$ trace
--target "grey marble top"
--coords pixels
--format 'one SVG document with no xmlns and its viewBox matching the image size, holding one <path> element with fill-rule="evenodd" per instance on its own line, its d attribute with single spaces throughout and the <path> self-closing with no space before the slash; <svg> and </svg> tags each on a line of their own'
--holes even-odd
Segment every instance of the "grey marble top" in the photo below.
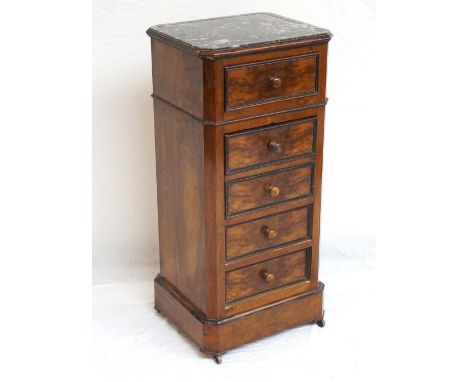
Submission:
<svg viewBox="0 0 468 382">
<path fill-rule="evenodd" d="M 148 30 L 148 34 L 161 33 L 198 49 L 208 50 L 229 49 L 264 43 L 269 43 L 287 40 L 294 40 L 329 35 L 328 30 L 271 13 L 254 13 L 248 14 L 167 24 L 153 26 Z"/>
</svg>

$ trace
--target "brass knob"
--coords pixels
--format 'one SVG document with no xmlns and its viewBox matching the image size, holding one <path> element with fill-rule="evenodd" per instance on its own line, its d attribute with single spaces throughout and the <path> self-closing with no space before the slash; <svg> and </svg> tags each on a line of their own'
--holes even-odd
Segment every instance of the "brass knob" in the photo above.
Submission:
<svg viewBox="0 0 468 382">
<path fill-rule="evenodd" d="M 270 151 L 275 152 L 281 152 L 282 149 L 281 144 L 273 141 L 269 143 L 268 147 Z"/>
<path fill-rule="evenodd" d="M 276 89 L 280 87 L 282 83 L 281 78 L 277 77 L 271 77 L 270 80 L 270 85 L 274 88 Z"/>
<path fill-rule="evenodd" d="M 267 238 L 271 240 L 276 238 L 277 234 L 277 232 L 271 228 L 265 227 L 264 230 L 264 234 L 265 234 Z"/>
<path fill-rule="evenodd" d="M 270 282 L 274 281 L 275 277 L 274 274 L 267 272 L 269 271 L 263 270 L 260 273 L 261 276 L 265 281 L 270 283 Z"/>
<path fill-rule="evenodd" d="M 277 197 L 280 193 L 280 188 L 276 186 L 269 186 L 268 189 L 267 189 L 271 197 Z"/>
</svg>

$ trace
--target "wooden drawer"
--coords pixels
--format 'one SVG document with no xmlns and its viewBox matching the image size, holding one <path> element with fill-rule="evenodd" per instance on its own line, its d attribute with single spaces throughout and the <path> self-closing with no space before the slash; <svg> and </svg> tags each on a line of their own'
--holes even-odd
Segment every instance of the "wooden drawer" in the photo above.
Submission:
<svg viewBox="0 0 468 382">
<path fill-rule="evenodd" d="M 230 303 L 268 291 L 273 290 L 288 285 L 304 281 L 307 279 L 307 255 L 305 250 L 275 258 L 232 271 L 226 272 L 226 303 Z"/>
<path fill-rule="evenodd" d="M 283 169 L 276 171 L 237 180 L 230 181 L 226 183 L 226 215 L 231 216 L 242 213 L 263 208 L 287 201 L 309 196 L 313 195 L 313 162 L 305 165 Z"/>
<path fill-rule="evenodd" d="M 226 173 L 229 173 L 254 167 L 282 161 L 298 157 L 309 154 L 314 154 L 316 145 L 316 118 L 289 123 L 259 128 L 232 134 L 225 135 L 225 151 Z"/>
<path fill-rule="evenodd" d="M 225 67 L 225 110 L 232 110 L 267 103 L 276 102 L 288 99 L 307 96 L 312 96 L 318 94 L 318 53 L 299 56 L 291 57 L 239 64 Z"/>
<path fill-rule="evenodd" d="M 308 206 L 250 221 L 232 226 L 226 228 L 226 259 L 230 260 L 255 253 L 263 250 L 267 250 L 299 241 L 304 240 L 311 239 L 311 206 Z"/>
</svg>

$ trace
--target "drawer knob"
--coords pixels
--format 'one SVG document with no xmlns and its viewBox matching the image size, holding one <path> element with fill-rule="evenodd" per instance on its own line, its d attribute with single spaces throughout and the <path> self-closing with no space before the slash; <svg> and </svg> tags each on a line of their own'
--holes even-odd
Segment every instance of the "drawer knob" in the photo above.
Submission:
<svg viewBox="0 0 468 382">
<path fill-rule="evenodd" d="M 270 84 L 274 89 L 280 88 L 282 83 L 281 78 L 277 77 L 271 77 L 270 80 Z"/>
<path fill-rule="evenodd" d="M 267 189 L 271 197 L 277 197 L 280 193 L 280 188 L 276 186 L 269 186 L 268 189 Z"/>
<path fill-rule="evenodd" d="M 281 144 L 273 141 L 269 143 L 268 147 L 270 151 L 280 153 L 282 149 Z"/>
<path fill-rule="evenodd" d="M 271 273 L 265 270 L 262 270 L 260 274 L 263 279 L 267 282 L 273 282 L 275 278 L 274 274 Z"/>
<path fill-rule="evenodd" d="M 264 233 L 267 238 L 271 240 L 276 238 L 277 236 L 277 232 L 273 229 L 266 227 L 264 229 Z"/>
</svg>

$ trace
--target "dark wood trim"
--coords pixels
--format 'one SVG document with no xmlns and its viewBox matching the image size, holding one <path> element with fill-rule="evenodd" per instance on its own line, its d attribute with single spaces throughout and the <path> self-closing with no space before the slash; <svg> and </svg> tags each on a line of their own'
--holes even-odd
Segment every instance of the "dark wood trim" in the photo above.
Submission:
<svg viewBox="0 0 468 382">
<path fill-rule="evenodd" d="M 326 97 L 325 102 L 293 108 L 281 109 L 283 110 L 267 112 L 269 113 L 258 114 L 254 116 L 241 117 L 233 119 L 223 121 L 211 122 L 216 125 L 223 125 L 229 127 L 234 126 L 238 124 L 246 122 L 250 122 L 254 125 L 256 120 L 261 120 L 266 118 L 284 115 L 291 115 L 291 113 L 299 112 L 303 111 L 312 110 L 326 106 L 328 100 Z M 269 123 L 258 122 L 257 125 L 263 125 Z M 205 121 L 205 123 L 211 123 L 206 121 Z M 299 117 L 298 119 L 305 117 Z"/>
<path fill-rule="evenodd" d="M 171 106 L 181 112 L 191 117 L 199 122 L 203 124 L 208 124 L 204 120 L 198 117 L 183 109 L 167 100 L 153 93 L 151 96 L 154 99 L 156 99 L 165 103 Z"/>
<path fill-rule="evenodd" d="M 311 281 L 312 273 L 312 248 L 307 248 L 306 251 L 306 269 L 305 276 L 306 280 Z"/>
<path fill-rule="evenodd" d="M 268 117 L 279 115 L 286 115 L 290 113 L 299 111 L 315 109 L 323 107 L 328 103 L 328 98 L 326 98 L 325 102 L 312 105 L 309 105 L 296 108 L 286 109 L 278 111 L 269 112 L 264 114 L 257 114 L 259 115 L 245 117 L 222 121 L 204 120 L 197 117 L 183 109 L 175 105 L 169 101 L 155 94 L 151 94 L 151 98 L 157 99 L 165 103 L 190 116 L 205 125 L 220 126 L 233 125 L 240 122 L 252 121 Z"/>
<path fill-rule="evenodd" d="M 243 171 L 239 171 L 226 174 L 225 179 L 227 181 L 237 180 L 260 174 L 265 172 L 269 172 L 290 167 L 299 166 L 305 164 L 309 164 L 315 160 L 315 155 L 306 154 L 308 155 L 299 155 L 293 159 L 289 160 L 281 160 L 266 164 L 265 165 L 253 166 L 250 168 Z"/>
<path fill-rule="evenodd" d="M 225 270 L 229 271 L 251 265 L 257 262 L 259 262 L 272 259 L 279 256 L 290 253 L 299 251 L 303 249 L 310 248 L 313 243 L 311 239 L 306 239 L 301 241 L 295 242 L 287 246 L 276 247 L 265 251 L 256 253 L 255 256 L 245 256 L 237 257 L 231 260 L 226 262 L 225 266 Z"/>
<path fill-rule="evenodd" d="M 283 204 L 275 206 L 272 208 L 267 208 L 251 213 L 247 215 L 240 215 L 231 217 L 225 220 L 225 226 L 228 226 L 244 222 L 261 217 L 266 216 L 272 213 L 272 211 L 278 212 L 287 211 L 294 208 L 314 203 L 314 197 L 310 196 L 303 199 L 292 201 L 287 204 Z"/>
<path fill-rule="evenodd" d="M 316 156 L 317 152 L 317 128 L 318 118 L 319 117 L 315 116 L 311 119 L 313 119 L 313 145 L 312 150 L 314 157 Z"/>
</svg>

